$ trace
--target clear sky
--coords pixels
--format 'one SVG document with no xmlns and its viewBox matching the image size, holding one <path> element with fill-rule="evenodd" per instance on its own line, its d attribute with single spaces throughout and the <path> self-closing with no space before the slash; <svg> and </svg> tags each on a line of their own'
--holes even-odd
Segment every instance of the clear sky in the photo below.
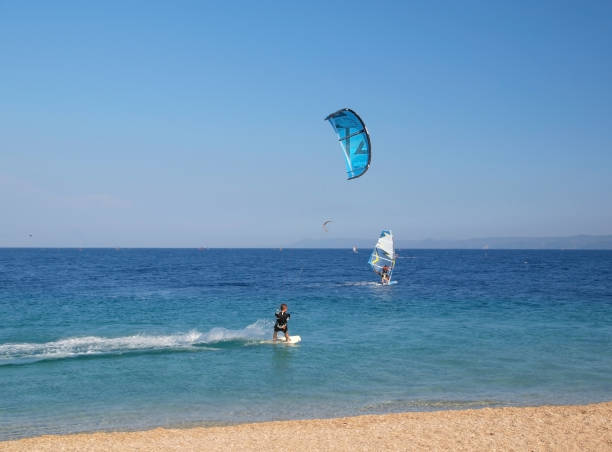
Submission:
<svg viewBox="0 0 612 452">
<path fill-rule="evenodd" d="M 0 246 L 286 246 L 301 239 L 322 237 L 321 221 L 334 218 L 326 237 L 376 237 L 382 228 L 390 228 L 402 239 L 561 235 L 612 233 L 612 1 L 550 1 L 296 2 L 112 1 L 90 2 L 26 2 L 0 0 Z M 373 149 L 371 169 L 361 178 L 347 182 L 342 151 L 324 116 L 342 107 L 352 107 L 363 117 L 371 133 Z"/>
</svg>

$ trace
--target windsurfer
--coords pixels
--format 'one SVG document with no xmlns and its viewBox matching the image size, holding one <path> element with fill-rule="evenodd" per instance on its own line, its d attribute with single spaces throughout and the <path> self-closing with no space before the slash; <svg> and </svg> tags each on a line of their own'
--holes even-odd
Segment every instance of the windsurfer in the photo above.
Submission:
<svg viewBox="0 0 612 452">
<path fill-rule="evenodd" d="M 389 266 L 385 265 L 386 266 L 383 266 L 381 274 L 381 284 L 388 284 L 390 280 L 390 276 L 389 273 L 390 269 Z"/>
</svg>

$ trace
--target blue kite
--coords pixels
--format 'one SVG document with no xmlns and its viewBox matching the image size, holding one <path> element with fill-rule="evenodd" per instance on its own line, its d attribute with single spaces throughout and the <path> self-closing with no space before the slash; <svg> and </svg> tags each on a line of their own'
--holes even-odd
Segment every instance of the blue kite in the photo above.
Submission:
<svg viewBox="0 0 612 452">
<path fill-rule="evenodd" d="M 327 116 L 325 120 L 329 121 L 337 135 L 345 155 L 348 180 L 357 178 L 363 175 L 368 170 L 371 160 L 371 147 L 370 136 L 362 119 L 352 110 L 348 108 L 344 108 L 333 113 Z"/>
</svg>

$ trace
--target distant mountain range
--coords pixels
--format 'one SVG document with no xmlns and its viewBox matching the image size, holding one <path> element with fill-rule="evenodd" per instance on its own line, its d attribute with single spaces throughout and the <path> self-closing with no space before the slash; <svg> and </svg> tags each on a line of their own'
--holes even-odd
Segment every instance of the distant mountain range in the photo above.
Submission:
<svg viewBox="0 0 612 452">
<path fill-rule="evenodd" d="M 612 235 L 576 235 L 561 237 L 499 237 L 477 238 L 459 240 L 447 239 L 401 240 L 396 240 L 395 247 L 401 249 L 573 249 L 596 250 L 612 250 Z M 305 239 L 290 245 L 289 248 L 351 248 L 355 245 L 359 248 L 371 248 L 375 244 L 376 238 L 367 240 L 363 239 Z"/>
</svg>

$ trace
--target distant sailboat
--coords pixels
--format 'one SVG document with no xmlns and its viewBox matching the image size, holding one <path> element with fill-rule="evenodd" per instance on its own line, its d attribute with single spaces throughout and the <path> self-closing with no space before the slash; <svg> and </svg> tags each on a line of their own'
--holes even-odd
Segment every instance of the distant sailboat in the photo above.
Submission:
<svg viewBox="0 0 612 452">
<path fill-rule="evenodd" d="M 352 249 L 354 253 L 358 253 L 358 250 L 356 246 L 352 246 L 354 247 Z"/>
</svg>

